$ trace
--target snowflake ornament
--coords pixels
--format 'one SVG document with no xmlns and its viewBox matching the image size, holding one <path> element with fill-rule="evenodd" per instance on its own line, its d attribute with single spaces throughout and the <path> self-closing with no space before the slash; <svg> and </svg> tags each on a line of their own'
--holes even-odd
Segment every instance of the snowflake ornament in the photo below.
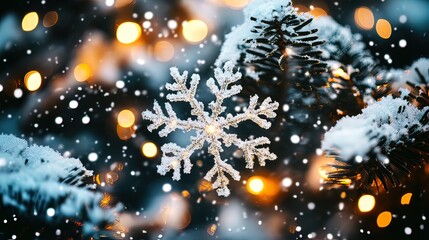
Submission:
<svg viewBox="0 0 429 240">
<path fill-rule="evenodd" d="M 236 128 L 240 122 L 251 120 L 262 128 L 267 129 L 271 127 L 271 123 L 262 117 L 273 119 L 276 115 L 274 111 L 279 107 L 278 103 L 267 97 L 257 108 L 258 95 L 251 97 L 249 105 L 243 112 L 236 115 L 224 114 L 226 107 L 222 105 L 224 100 L 238 94 L 242 89 L 241 85 L 230 85 L 241 79 L 241 73 L 232 71 L 235 65 L 231 62 L 227 62 L 222 69 L 214 69 L 215 79 L 211 78 L 207 81 L 207 86 L 216 99 L 208 104 L 212 114 L 204 110 L 204 104 L 196 99 L 196 92 L 200 79 L 199 74 L 192 74 L 189 89 L 187 83 L 188 72 L 184 71 L 181 76 L 178 69 L 174 67 L 170 69 L 170 74 L 176 82 L 172 84 L 168 83 L 165 85 L 166 89 L 175 92 L 167 95 L 167 99 L 171 102 L 186 102 L 190 104 L 192 117 L 185 120 L 178 119 L 170 103 L 165 103 L 165 108 L 168 116 L 164 115 L 163 111 L 157 101 L 154 102 L 154 112 L 147 110 L 142 113 L 143 118 L 152 122 L 148 127 L 149 132 L 166 125 L 159 132 L 159 136 L 164 137 L 177 129 L 187 131 L 196 130 L 196 136 L 191 137 L 191 143 L 184 148 L 174 143 L 166 143 L 160 148 L 163 154 L 161 164 L 157 166 L 158 171 L 162 176 L 173 169 L 173 180 L 180 180 L 180 170 L 183 161 L 183 172 L 189 174 L 193 165 L 190 160 L 192 154 L 203 147 L 206 141 L 208 145 L 208 151 L 214 158 L 214 165 L 207 173 L 204 178 L 212 183 L 212 188 L 217 190 L 219 196 L 227 196 L 231 193 L 227 186 L 229 181 L 227 174 L 237 181 L 240 180 L 240 173 L 231 166 L 226 160 L 222 160 L 220 152 L 223 152 L 223 145 L 227 147 L 233 145 L 242 150 L 246 163 L 246 168 L 253 169 L 255 156 L 258 160 L 260 166 L 265 166 L 265 160 L 274 160 L 278 157 L 270 152 L 269 148 L 261 145 L 270 144 L 270 140 L 266 137 L 242 140 L 236 134 L 226 133 L 231 128 Z M 211 181 L 214 175 L 218 175 L 215 181 Z"/>
</svg>

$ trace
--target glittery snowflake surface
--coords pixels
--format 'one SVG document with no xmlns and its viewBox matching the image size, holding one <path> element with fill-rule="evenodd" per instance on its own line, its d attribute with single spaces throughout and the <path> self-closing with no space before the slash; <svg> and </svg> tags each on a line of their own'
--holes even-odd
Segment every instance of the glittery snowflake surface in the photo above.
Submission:
<svg viewBox="0 0 429 240">
<path fill-rule="evenodd" d="M 154 102 L 154 112 L 147 110 L 142 113 L 143 118 L 152 122 L 148 127 L 149 132 L 164 126 L 159 132 L 160 137 L 164 137 L 177 129 L 187 131 L 196 130 L 196 136 L 191 137 L 191 143 L 183 148 L 174 143 L 164 144 L 161 148 L 163 154 L 160 165 L 158 165 L 158 173 L 164 175 L 173 169 L 173 180 L 180 180 L 182 163 L 183 161 L 183 172 L 189 174 L 193 165 L 190 158 L 194 152 L 202 148 L 207 141 L 208 151 L 213 157 L 213 167 L 207 173 L 204 178 L 210 182 L 217 175 L 216 179 L 211 186 L 216 189 L 219 196 L 228 196 L 230 192 L 227 186 L 229 182 L 227 174 L 237 181 L 240 179 L 240 173 L 231 166 L 227 161 L 222 159 L 223 146 L 227 147 L 234 145 L 242 151 L 246 162 L 246 168 L 252 169 L 256 157 L 261 166 L 265 165 L 265 160 L 276 160 L 276 155 L 270 152 L 269 148 L 261 146 L 271 143 L 269 139 L 264 137 L 242 140 L 236 134 L 228 133 L 227 130 L 238 127 L 239 123 L 249 120 L 266 129 L 270 128 L 271 123 L 265 119 L 276 117 L 275 111 L 279 104 L 267 98 L 258 106 L 258 95 L 252 96 L 248 107 L 243 112 L 236 115 L 224 114 L 226 107 L 222 105 L 224 100 L 238 94 L 242 89 L 241 85 L 232 85 L 241 78 L 241 73 L 232 71 L 234 66 L 231 62 L 227 62 L 222 69 L 215 69 L 215 79 L 211 78 L 207 81 L 207 85 L 216 99 L 209 103 L 210 113 L 204 110 L 204 104 L 196 99 L 196 92 L 200 79 L 199 75 L 193 73 L 188 89 L 187 82 L 188 72 L 184 71 L 181 76 L 177 68 L 170 68 L 171 75 L 176 82 L 172 84 L 166 83 L 166 89 L 175 92 L 167 95 L 167 99 L 171 102 L 186 102 L 190 104 L 192 117 L 185 120 L 178 119 L 170 103 L 165 103 L 166 116 L 157 101 Z"/>
</svg>

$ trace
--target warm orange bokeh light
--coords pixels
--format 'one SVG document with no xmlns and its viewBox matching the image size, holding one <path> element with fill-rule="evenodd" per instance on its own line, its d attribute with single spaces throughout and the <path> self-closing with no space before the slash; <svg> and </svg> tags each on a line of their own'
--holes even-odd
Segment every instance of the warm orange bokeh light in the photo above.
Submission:
<svg viewBox="0 0 429 240">
<path fill-rule="evenodd" d="M 24 83 L 26 87 L 29 91 L 35 91 L 40 88 L 42 82 L 42 78 L 39 72 L 35 71 L 31 71 L 27 73 L 24 78 Z"/>
<path fill-rule="evenodd" d="M 140 38 L 142 31 L 140 25 L 134 22 L 124 22 L 119 25 L 116 32 L 116 36 L 119 42 L 123 43 L 124 44 L 130 44 L 136 41 Z"/>
<path fill-rule="evenodd" d="M 370 212 L 375 206 L 376 202 L 374 196 L 367 194 L 361 196 L 358 201 L 358 207 L 361 212 Z"/>
<path fill-rule="evenodd" d="M 118 137 L 122 140 L 127 140 L 131 138 L 135 134 L 135 130 L 134 127 L 129 127 L 125 128 L 121 127 L 118 123 L 117 128 L 117 133 Z"/>
<path fill-rule="evenodd" d="M 76 67 L 74 69 L 74 75 L 75 79 L 79 82 L 83 82 L 89 79 L 91 75 L 91 69 L 89 65 L 85 63 L 83 63 L 76 65 Z"/>
<path fill-rule="evenodd" d="M 372 12 L 369 8 L 365 7 L 360 7 L 355 10 L 354 17 L 355 22 L 358 27 L 365 30 L 369 30 L 373 28 L 374 24 L 374 16 Z"/>
<path fill-rule="evenodd" d="M 226 5 L 231 8 L 236 9 L 240 9 L 245 7 L 249 2 L 249 0 L 223 0 L 225 4 Z"/>
<path fill-rule="evenodd" d="M 39 20 L 38 14 L 35 12 L 30 12 L 25 15 L 22 20 L 22 23 L 21 23 L 23 31 L 31 31 L 35 29 L 37 27 Z"/>
<path fill-rule="evenodd" d="M 387 20 L 383 19 L 379 19 L 376 24 L 376 31 L 377 33 L 381 38 L 386 39 L 390 38 L 390 37 L 392 33 L 392 29 L 391 25 Z"/>
<path fill-rule="evenodd" d="M 385 212 L 380 213 L 377 218 L 377 226 L 381 228 L 383 228 L 389 226 L 391 222 L 392 218 L 392 214 L 388 211 L 383 211 Z"/>
<path fill-rule="evenodd" d="M 247 189 L 251 194 L 258 195 L 264 190 L 264 184 L 265 186 L 263 179 L 257 176 L 253 176 L 255 177 L 251 177 L 247 182 Z"/>
<path fill-rule="evenodd" d="M 317 18 L 322 16 L 326 16 L 328 15 L 326 11 L 322 8 L 318 7 L 313 7 L 315 8 L 312 8 L 309 12 L 311 15 L 317 19 Z"/>
<path fill-rule="evenodd" d="M 410 201 L 411 201 L 412 193 L 408 193 L 404 194 L 401 198 L 401 204 L 404 205 L 409 205 Z"/>
<path fill-rule="evenodd" d="M 172 44 L 170 42 L 166 41 L 159 41 L 155 44 L 154 49 L 154 55 L 157 60 L 161 62 L 165 62 L 169 61 L 173 58 L 174 54 L 174 48 Z"/>
<path fill-rule="evenodd" d="M 133 112 L 127 109 L 120 111 L 117 118 L 117 120 L 119 125 L 124 128 L 128 128 L 134 125 L 135 121 L 135 117 Z"/>
<path fill-rule="evenodd" d="M 152 158 L 156 156 L 158 152 L 157 147 L 153 142 L 147 142 L 142 145 L 142 152 L 144 156 L 148 158 Z"/>
<path fill-rule="evenodd" d="M 50 27 L 54 26 L 57 22 L 58 20 L 58 16 L 57 12 L 53 11 L 49 11 L 51 12 L 46 13 L 43 19 L 43 26 L 46 27 Z"/>
<path fill-rule="evenodd" d="M 203 40 L 204 40 L 208 33 L 208 29 L 207 24 L 200 20 L 191 20 L 187 22 L 186 22 L 183 27 L 183 35 L 187 41 L 194 43 L 197 43 Z"/>
</svg>

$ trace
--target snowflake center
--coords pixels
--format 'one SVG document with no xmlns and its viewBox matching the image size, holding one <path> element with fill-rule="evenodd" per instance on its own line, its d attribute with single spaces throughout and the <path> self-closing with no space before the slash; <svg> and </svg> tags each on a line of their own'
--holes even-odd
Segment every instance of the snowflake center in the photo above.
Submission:
<svg viewBox="0 0 429 240">
<path fill-rule="evenodd" d="M 206 133 L 210 134 L 208 135 L 213 135 L 218 132 L 219 128 L 218 130 L 218 127 L 212 124 L 210 124 L 206 126 L 205 129 Z"/>
</svg>

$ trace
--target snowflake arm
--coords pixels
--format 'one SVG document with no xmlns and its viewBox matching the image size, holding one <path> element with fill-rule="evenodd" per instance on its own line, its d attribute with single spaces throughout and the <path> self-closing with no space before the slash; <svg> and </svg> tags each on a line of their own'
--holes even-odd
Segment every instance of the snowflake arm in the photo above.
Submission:
<svg viewBox="0 0 429 240">
<path fill-rule="evenodd" d="M 251 97 L 249 105 L 245 112 L 234 116 L 228 114 L 226 118 L 226 122 L 225 124 L 227 128 L 230 126 L 237 127 L 239 123 L 243 121 L 250 120 L 259 125 L 261 128 L 268 129 L 271 127 L 271 123 L 265 119 L 261 118 L 260 115 L 264 116 L 267 118 L 274 118 L 276 115 L 274 111 L 278 108 L 279 104 L 276 102 L 271 102 L 271 98 L 267 98 L 262 102 L 261 106 L 257 109 L 256 108 L 258 100 L 258 95 L 254 95 L 256 96 Z"/>
<path fill-rule="evenodd" d="M 177 118 L 176 114 L 173 110 L 171 105 L 169 103 L 165 103 L 165 108 L 167 111 L 168 116 L 164 115 L 163 111 L 162 111 L 161 107 L 155 99 L 154 104 L 154 112 L 147 110 L 142 113 L 143 119 L 152 121 L 152 123 L 147 127 L 150 132 L 159 128 L 163 125 L 166 125 L 163 129 L 159 131 L 159 137 L 166 137 L 170 133 L 177 129 L 181 129 L 187 131 L 193 129 L 197 129 L 204 130 L 204 125 L 197 121 L 193 121 L 189 119 L 185 121 Z"/>
<path fill-rule="evenodd" d="M 206 139 L 206 134 L 202 134 L 196 137 L 191 137 L 191 144 L 184 148 L 181 147 L 174 143 L 168 143 L 162 146 L 160 150 L 164 153 L 161 159 L 161 164 L 157 166 L 158 172 L 162 175 L 164 175 L 171 170 L 173 170 L 173 175 L 172 179 L 178 181 L 181 177 L 180 171 L 181 165 L 182 160 L 183 162 L 183 172 L 189 174 L 193 165 L 190 160 L 190 156 L 197 150 L 202 148 Z"/>
</svg>

